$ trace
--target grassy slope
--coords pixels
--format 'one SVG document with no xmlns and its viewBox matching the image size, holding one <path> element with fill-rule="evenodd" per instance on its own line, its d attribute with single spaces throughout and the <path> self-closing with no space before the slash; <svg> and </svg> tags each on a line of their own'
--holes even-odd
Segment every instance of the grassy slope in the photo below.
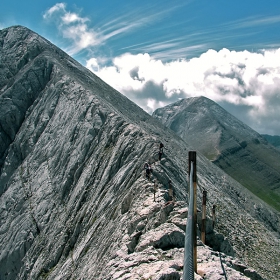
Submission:
<svg viewBox="0 0 280 280">
<path fill-rule="evenodd" d="M 276 161 L 277 150 L 276 152 L 271 151 L 270 147 L 264 148 L 264 146 L 258 147 L 258 145 L 252 144 L 248 144 L 246 149 L 241 149 L 233 153 L 228 153 L 224 151 L 220 157 L 213 162 L 217 165 L 232 177 L 253 193 L 263 200 L 278 211 L 280 212 L 280 178 L 279 174 L 280 166 L 280 161 Z"/>
</svg>

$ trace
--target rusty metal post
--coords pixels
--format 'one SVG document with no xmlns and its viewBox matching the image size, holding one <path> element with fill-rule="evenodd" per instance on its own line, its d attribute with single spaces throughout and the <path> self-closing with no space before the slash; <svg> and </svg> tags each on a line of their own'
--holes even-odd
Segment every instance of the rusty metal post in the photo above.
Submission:
<svg viewBox="0 0 280 280">
<path fill-rule="evenodd" d="M 193 252 L 194 270 L 196 274 L 197 272 L 197 185 L 196 166 L 196 151 L 189 151 L 189 173 L 190 175 L 191 162 L 193 162 L 193 186 L 194 200 L 193 204 L 194 210 L 193 220 L 194 226 L 194 230 L 193 239 L 194 237 L 193 244 L 194 248 Z"/>
<path fill-rule="evenodd" d="M 203 193 L 202 210 L 202 217 L 201 234 L 201 240 L 205 245 L 206 241 L 206 205 L 207 195 L 207 191 L 204 190 Z"/>
</svg>

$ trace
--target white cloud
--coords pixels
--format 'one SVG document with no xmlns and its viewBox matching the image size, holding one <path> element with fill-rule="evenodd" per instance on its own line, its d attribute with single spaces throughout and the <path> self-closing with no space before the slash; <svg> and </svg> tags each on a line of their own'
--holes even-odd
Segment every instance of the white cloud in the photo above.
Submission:
<svg viewBox="0 0 280 280">
<path fill-rule="evenodd" d="M 243 115 L 236 116 L 261 133 L 267 131 L 280 135 L 279 123 L 274 121 L 279 118 L 280 102 L 280 53 L 280 49 L 274 50 L 264 50 L 259 53 L 253 53 L 246 51 L 239 52 L 223 49 L 219 51 L 209 50 L 199 57 L 188 60 L 179 60 L 167 63 L 153 58 L 148 53 L 133 55 L 128 53 L 115 58 L 110 67 L 99 67 L 97 58 L 94 61 L 95 73 L 112 86 L 127 96 L 150 113 L 156 108 L 183 98 L 203 95 L 221 104 L 228 104 L 228 108 L 242 108 Z"/>
<path fill-rule="evenodd" d="M 56 4 L 45 12 L 43 16 L 44 20 L 45 19 L 52 17 L 53 14 L 57 12 L 61 12 L 59 11 L 65 12 L 66 4 L 64 3 L 58 3 Z"/>
<path fill-rule="evenodd" d="M 61 17 L 63 23 L 65 24 L 69 24 L 77 22 L 79 22 L 83 23 L 89 20 L 88 18 L 82 18 L 78 16 L 78 15 L 74 13 L 66 12 L 62 17 L 62 19 Z"/>
<path fill-rule="evenodd" d="M 73 25 L 68 25 L 67 28 L 62 28 L 62 33 L 65 39 L 66 38 L 71 39 L 74 43 L 68 51 L 71 55 L 77 53 L 83 49 L 100 44 L 102 40 L 98 34 L 92 30 L 89 30 L 86 24 L 82 23 L 77 24 Z"/>
<path fill-rule="evenodd" d="M 212 28 L 202 32 L 195 32 L 171 39 L 167 37 L 158 38 L 129 47 L 129 49 L 140 53 L 132 55 L 128 53 L 115 57 L 108 65 L 109 58 L 96 56 L 88 60 L 86 66 L 108 83 L 128 97 L 150 113 L 155 109 L 182 98 L 203 95 L 221 104 L 233 113 L 239 110 L 238 117 L 261 133 L 270 130 L 280 135 L 277 112 L 280 108 L 279 94 L 280 84 L 280 68 L 278 64 L 280 56 L 280 49 L 270 50 L 264 50 L 257 53 L 245 51 L 231 51 L 227 49 L 223 49 L 218 52 L 210 49 L 199 56 L 188 60 L 179 58 L 199 53 L 204 49 L 208 49 L 208 37 L 216 41 Z M 120 39 L 122 35 L 129 34 L 141 27 L 149 28 L 151 24 L 163 19 L 170 11 L 166 7 L 158 11 L 158 7 L 153 5 L 153 9 L 143 8 L 136 10 L 127 10 L 112 20 L 104 19 L 103 24 L 93 26 L 90 20 L 79 12 L 67 11 L 65 3 L 58 3 L 45 12 L 44 19 L 55 22 L 63 37 L 68 39 L 69 47 L 67 51 L 71 56 L 86 49 L 88 54 L 93 51 L 98 51 L 112 38 Z M 228 23 L 227 28 L 235 29 L 279 22 L 280 16 L 262 19 L 258 18 L 248 18 L 244 20 Z M 217 30 L 224 35 L 225 25 Z M 202 42 L 196 39 L 202 37 Z M 185 45 L 186 40 L 190 45 Z M 179 6 L 174 6 L 175 10 Z"/>
<path fill-rule="evenodd" d="M 64 38 L 70 39 L 71 43 L 69 48 L 66 51 L 71 55 L 73 55 L 84 49 L 101 44 L 103 40 L 102 35 L 89 27 L 90 20 L 86 17 L 81 17 L 78 13 L 70 12 L 66 10 L 66 4 L 62 3 L 58 3 L 52 7 L 44 13 L 43 18 L 49 20 L 53 20 L 57 25 L 60 32 Z"/>
<path fill-rule="evenodd" d="M 92 58 L 88 60 L 86 64 L 86 67 L 92 71 L 93 72 L 99 71 L 99 67 L 98 62 L 96 58 Z"/>
</svg>

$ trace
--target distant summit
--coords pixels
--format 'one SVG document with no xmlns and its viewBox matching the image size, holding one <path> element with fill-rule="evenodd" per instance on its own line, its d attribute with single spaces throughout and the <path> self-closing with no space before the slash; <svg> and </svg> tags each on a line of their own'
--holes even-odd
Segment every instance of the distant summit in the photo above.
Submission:
<svg viewBox="0 0 280 280">
<path fill-rule="evenodd" d="M 190 145 L 202 153 L 209 159 L 235 179 L 262 199 L 275 208 L 280 212 L 280 152 L 272 146 L 259 134 L 233 116 L 213 101 L 205 97 L 195 97 L 181 100 L 165 107 L 157 109 L 152 115 L 170 128 Z"/>
</svg>

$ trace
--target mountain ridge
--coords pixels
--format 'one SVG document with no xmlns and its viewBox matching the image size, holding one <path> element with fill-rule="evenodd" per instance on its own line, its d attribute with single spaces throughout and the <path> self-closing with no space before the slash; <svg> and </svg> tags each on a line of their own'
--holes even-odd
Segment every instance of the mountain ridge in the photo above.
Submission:
<svg viewBox="0 0 280 280">
<path fill-rule="evenodd" d="M 197 97 L 182 100 L 162 108 L 156 110 L 153 115 L 168 127 L 174 131 L 180 136 L 189 144 L 204 154 L 205 156 L 255 194 L 279 211 L 280 209 L 280 152 L 267 142 L 262 136 L 230 114 L 217 104 L 211 100 L 205 97 Z M 192 127 L 187 124 L 192 122 Z"/>
<path fill-rule="evenodd" d="M 272 136 L 273 135 L 263 134 L 261 135 L 271 144 L 278 149 L 280 149 L 280 136 L 276 135 Z"/>
<path fill-rule="evenodd" d="M 181 278 L 182 272 L 184 229 L 186 221 L 188 194 L 187 170 L 189 145 L 174 133 L 60 50 L 28 29 L 18 26 L 0 31 L 0 58 L 5 60 L 0 66 L 0 76 L 5 80 L 0 89 L 0 128 L 1 144 L 0 205 L 0 279 L 141 279 L 145 278 L 160 279 Z M 277 279 L 278 267 L 274 256 L 279 254 L 279 232 L 270 228 L 279 225 L 280 217 L 238 183 L 210 162 L 198 151 L 197 158 L 198 188 L 208 190 L 207 214 L 208 220 L 207 243 L 211 248 L 199 242 L 199 265 L 203 267 L 220 261 L 216 251 L 221 251 L 228 274 L 241 279 Z M 168 180 L 171 180 L 176 194 L 176 204 L 166 204 Z M 153 167 L 152 181 L 148 181 L 143 173 L 143 164 L 149 160 Z M 211 226 L 211 205 L 217 205 L 217 218 L 215 229 Z M 165 147 L 162 161 L 158 161 L 158 142 L 163 142 Z M 153 200 L 154 180 L 158 183 L 156 201 Z M 220 274 L 210 269 L 207 276 Z M 198 202 L 201 206 L 202 194 L 199 190 Z"/>
</svg>

